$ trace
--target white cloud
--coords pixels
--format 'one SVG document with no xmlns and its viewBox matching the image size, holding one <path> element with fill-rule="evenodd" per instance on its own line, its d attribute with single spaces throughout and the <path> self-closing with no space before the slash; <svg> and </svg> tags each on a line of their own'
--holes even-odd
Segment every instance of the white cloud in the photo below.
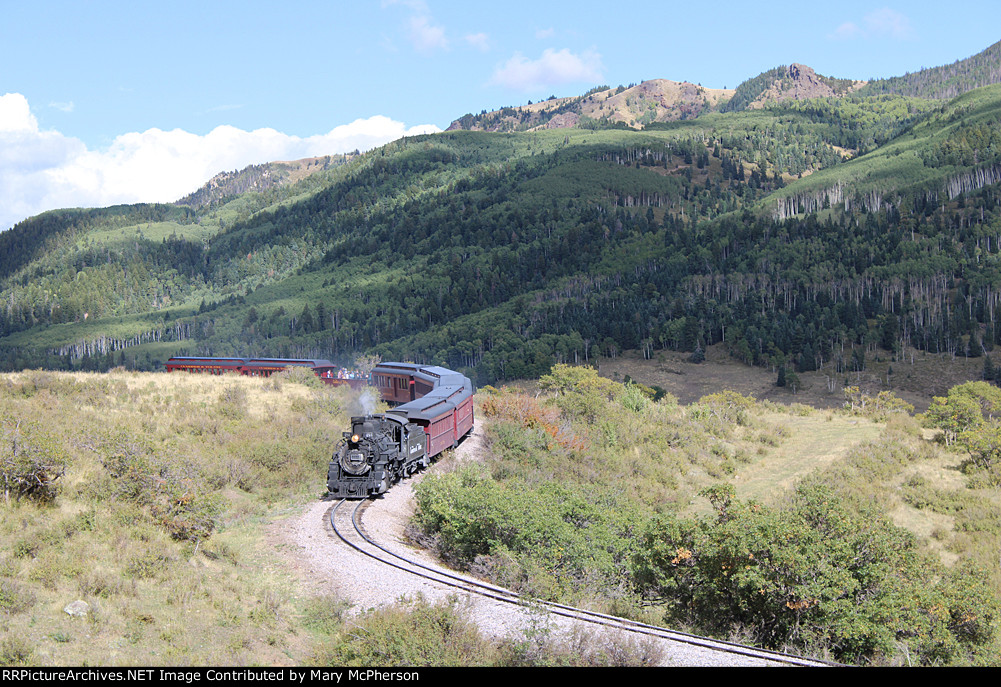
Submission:
<svg viewBox="0 0 1001 687">
<path fill-rule="evenodd" d="M 862 31 L 858 26 L 858 25 L 852 22 L 846 22 L 838 26 L 833 33 L 833 37 L 841 39 L 851 39 L 861 35 Z"/>
<path fill-rule="evenodd" d="M 409 33 L 411 41 L 418 51 L 428 55 L 438 49 L 448 49 L 448 43 L 444 28 L 433 24 L 429 16 L 423 15 L 415 15 L 410 18 L 409 25 Z"/>
<path fill-rule="evenodd" d="M 577 55 L 566 49 L 558 51 L 550 48 L 545 50 L 538 60 L 529 60 L 519 52 L 495 70 L 490 83 L 526 92 L 536 91 L 554 86 L 577 82 L 592 82 L 601 80 L 603 68 L 600 55 L 593 50 L 589 50 Z"/>
<path fill-rule="evenodd" d="M 901 13 L 888 8 L 882 8 L 866 15 L 865 20 L 866 27 L 872 34 L 889 36 L 896 39 L 905 39 L 913 37 L 913 29 L 909 19 Z"/>
<path fill-rule="evenodd" d="M 27 99 L 19 93 L 8 93 L 0 97 L 0 132 L 8 132 L 37 130 L 37 121 L 31 113 Z"/>
<path fill-rule="evenodd" d="M 483 52 L 487 52 L 490 47 L 490 43 L 488 35 L 485 33 L 479 32 L 481 33 L 468 34 L 463 38 L 469 45 Z"/>
<path fill-rule="evenodd" d="M 417 51 L 428 56 L 438 50 L 447 50 L 449 46 L 449 41 L 444 27 L 435 22 L 427 5 L 423 0 L 382 0 L 382 8 L 397 6 L 404 7 L 410 15 L 406 25 L 407 38 Z M 385 49 L 395 51 L 395 47 L 391 43 L 387 45 L 384 37 L 383 42 Z"/>
<path fill-rule="evenodd" d="M 106 150 L 90 150 L 79 140 L 54 131 L 41 131 L 23 95 L 14 93 L 0 97 L 0 231 L 25 218 L 47 210 L 68 207 L 95 207 L 134 202 L 171 202 L 193 191 L 217 173 L 268 161 L 289 160 L 372 148 L 403 136 L 440 131 L 433 125 L 410 127 L 384 116 L 375 116 L 333 128 L 329 133 L 301 138 L 266 128 L 248 132 L 231 126 L 219 126 L 203 136 L 176 129 L 170 132 L 157 129 L 119 135 Z"/>
<path fill-rule="evenodd" d="M 537 29 L 535 33 L 535 38 L 540 40 L 549 38 L 555 35 L 555 31 L 552 27 L 545 29 Z"/>
<path fill-rule="evenodd" d="M 847 40 L 859 38 L 874 39 L 890 38 L 898 40 L 907 40 L 914 37 L 914 30 L 908 17 L 898 11 L 885 7 L 866 14 L 863 18 L 861 25 L 851 21 L 843 23 L 837 27 L 831 35 L 833 38 Z"/>
</svg>

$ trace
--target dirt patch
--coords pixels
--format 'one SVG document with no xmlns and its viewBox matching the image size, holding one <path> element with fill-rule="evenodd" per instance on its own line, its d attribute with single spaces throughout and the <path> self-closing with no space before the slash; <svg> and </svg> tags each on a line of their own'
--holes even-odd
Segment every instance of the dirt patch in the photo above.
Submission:
<svg viewBox="0 0 1001 687">
<path fill-rule="evenodd" d="M 942 396 L 953 386 L 968 381 L 982 379 L 983 358 L 969 358 L 930 354 L 914 351 L 895 361 L 884 358 L 868 361 L 866 370 L 859 373 L 838 373 L 828 368 L 819 371 L 796 373 L 801 384 L 795 389 L 776 386 L 777 370 L 746 365 L 731 358 L 723 345 L 708 347 L 705 362 L 696 364 L 688 361 L 690 354 L 670 351 L 657 351 L 651 360 L 644 360 L 639 351 L 628 351 L 615 358 L 602 358 L 599 363 L 599 374 L 619 382 L 629 379 L 650 386 L 658 386 L 677 397 L 682 404 L 690 404 L 705 395 L 728 389 L 763 400 L 786 404 L 799 403 L 817 408 L 838 408 L 844 404 L 843 387 L 857 384 L 870 393 L 888 390 L 915 406 L 915 413 L 926 410 L 933 396 Z"/>
</svg>

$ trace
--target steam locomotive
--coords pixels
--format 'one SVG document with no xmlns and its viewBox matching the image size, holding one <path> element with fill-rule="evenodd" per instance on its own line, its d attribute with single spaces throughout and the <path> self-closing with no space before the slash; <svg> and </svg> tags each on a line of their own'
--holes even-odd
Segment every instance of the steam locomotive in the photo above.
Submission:
<svg viewBox="0 0 1001 687">
<path fill-rule="evenodd" d="M 401 363 L 382 363 L 374 368 L 368 376 L 345 375 L 329 361 L 312 359 L 173 357 L 166 362 L 167 371 L 216 374 L 232 373 L 265 377 L 289 367 L 306 367 L 329 385 L 346 384 L 356 388 L 374 386 L 382 399 L 394 407 L 386 413 L 351 417 L 351 431 L 345 431 L 334 452 L 328 468 L 327 484 L 330 496 L 350 498 L 364 498 L 385 493 L 392 484 L 429 465 L 433 459 L 471 432 L 474 423 L 472 383 L 465 375 L 440 367 Z"/>
<path fill-rule="evenodd" d="M 454 446 L 472 430 L 474 422 L 471 381 L 463 375 L 444 368 L 403 363 L 382 363 L 371 371 L 370 384 L 378 389 L 383 400 L 396 406 L 386 413 L 352 417 L 350 431 L 345 431 L 333 454 L 328 470 L 327 483 L 329 496 L 345 498 L 366 498 L 384 493 L 396 482 L 427 466 L 443 451 Z"/>
</svg>

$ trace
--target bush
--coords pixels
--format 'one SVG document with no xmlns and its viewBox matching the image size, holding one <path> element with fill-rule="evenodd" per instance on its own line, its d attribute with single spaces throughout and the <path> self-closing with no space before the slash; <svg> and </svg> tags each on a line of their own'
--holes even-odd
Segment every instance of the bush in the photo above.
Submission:
<svg viewBox="0 0 1001 687">
<path fill-rule="evenodd" d="M 215 519 L 221 508 L 220 496 L 206 491 L 206 480 L 194 466 L 178 461 L 169 461 L 156 453 L 146 437 L 124 429 L 118 429 L 109 433 L 98 449 L 102 456 L 102 463 L 111 478 L 111 492 L 113 496 L 132 501 L 146 508 L 155 521 L 163 527 L 175 539 L 197 542 L 209 536 L 215 528 Z"/>
<path fill-rule="evenodd" d="M 539 383 L 540 389 L 554 393 L 554 404 L 569 418 L 580 419 L 592 424 L 607 406 L 606 402 L 620 398 L 626 389 L 622 385 L 602 377 L 592 368 L 557 364 L 552 368 L 551 373 L 540 378 Z"/>
<path fill-rule="evenodd" d="M 68 457 L 64 448 L 54 437 L 41 431 L 31 423 L 4 417 L 1 421 L 3 426 L 0 438 L 0 486 L 3 490 L 5 500 L 27 498 L 42 501 L 51 501 L 57 494 L 56 481 L 64 475 L 68 462 Z"/>
<path fill-rule="evenodd" d="M 240 419 L 246 415 L 247 407 L 247 397 L 246 390 L 241 386 L 235 384 L 226 388 L 220 396 L 218 406 L 219 412 L 225 417 L 232 419 Z"/>
<path fill-rule="evenodd" d="M 16 635 L 6 634 L 0 642 L 0 666 L 10 667 L 30 665 L 34 651 L 30 644 L 24 639 Z"/>
<path fill-rule="evenodd" d="M 447 666 L 490 666 L 494 658 L 492 646 L 469 619 L 455 597 L 433 604 L 420 597 L 411 601 L 405 600 L 399 605 L 373 611 L 353 621 L 350 629 L 341 632 L 334 643 L 317 657 L 318 662 L 329 665 L 348 666 L 407 666 L 424 667 Z"/>
<path fill-rule="evenodd" d="M 280 384 L 284 382 L 300 384 L 312 388 L 319 389 L 327 387 L 323 382 L 310 368 L 295 366 L 290 366 L 279 372 L 272 375 L 276 388 L 280 388 Z"/>
<path fill-rule="evenodd" d="M 500 645 L 498 664 L 505 667 L 556 666 L 597 667 L 647 667 L 660 665 L 663 660 L 663 644 L 652 638 L 638 640 L 613 631 L 597 632 L 576 625 L 568 632 L 554 632 L 544 617 L 532 617 L 518 636 L 506 638 Z"/>
<path fill-rule="evenodd" d="M 309 599 L 303 612 L 303 623 L 305 627 L 315 632 L 325 635 L 334 635 L 342 628 L 346 613 L 351 604 L 331 595 L 326 595 Z"/>
<path fill-rule="evenodd" d="M 622 581 L 632 545 L 633 512 L 624 503 L 595 489 L 550 482 L 534 485 L 516 483 L 502 484 L 483 478 L 471 469 L 461 469 L 448 474 L 429 474 L 416 488 L 416 526 L 427 536 L 435 539 L 443 556 L 465 567 L 475 564 L 486 571 L 494 571 L 516 589 L 547 599 L 556 599 L 565 594 L 581 594 L 604 584 L 614 587 Z"/>
<path fill-rule="evenodd" d="M 856 386 L 845 387 L 843 391 L 845 398 L 844 408 L 851 414 L 870 418 L 876 421 L 886 421 L 896 415 L 903 414 L 908 415 L 914 411 L 914 406 L 904 401 L 889 391 L 880 391 L 875 397 Z"/>
<path fill-rule="evenodd" d="M 704 631 L 725 637 L 740 627 L 766 647 L 794 646 L 804 650 L 827 650 L 842 660 L 865 661 L 892 654 L 899 642 L 906 642 L 922 663 L 932 664 L 978 653 L 994 641 L 997 598 L 993 594 L 981 594 L 983 605 L 971 610 L 972 598 L 957 593 L 961 586 L 937 581 L 936 570 L 919 556 L 913 536 L 871 512 L 855 513 L 822 484 L 800 486 L 790 507 L 780 511 L 734 500 L 732 487 L 725 486 L 706 491 L 717 516 L 696 521 L 664 516 L 652 522 L 644 534 L 634 564 L 636 582 L 647 595 L 663 600 L 669 620 L 690 623 Z M 930 634 L 940 639 L 928 644 Z"/>
<path fill-rule="evenodd" d="M 34 605 L 36 600 L 33 593 L 14 580 L 6 579 L 0 580 L 0 612 L 7 614 L 14 614 L 23 612 L 29 609 Z"/>
</svg>

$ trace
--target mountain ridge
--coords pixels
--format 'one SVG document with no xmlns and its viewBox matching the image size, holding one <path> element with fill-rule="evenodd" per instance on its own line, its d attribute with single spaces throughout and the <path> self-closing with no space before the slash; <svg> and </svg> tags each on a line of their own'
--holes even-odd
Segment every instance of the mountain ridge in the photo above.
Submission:
<svg viewBox="0 0 1001 687">
<path fill-rule="evenodd" d="M 580 96 L 557 98 L 525 105 L 507 107 L 477 115 L 467 114 L 452 121 L 447 130 L 466 130 L 500 132 L 529 131 L 544 127 L 555 128 L 624 126 L 642 128 L 649 124 L 686 120 L 712 111 L 734 111 L 814 98 L 892 94 L 937 99 L 953 98 L 969 90 L 1001 82 L 1001 41 L 972 56 L 943 66 L 924 69 L 899 77 L 871 80 L 820 76 L 811 67 L 798 63 L 780 66 L 743 81 L 736 89 L 708 89 L 692 82 L 655 79 L 612 89 L 605 86 L 595 88 Z"/>
<path fill-rule="evenodd" d="M 103 366 L 114 363 L 150 369 L 173 353 L 322 357 L 346 362 L 359 353 L 432 361 L 468 371 L 479 383 L 542 374 L 554 362 L 585 362 L 628 349 L 693 351 L 720 344 L 747 364 L 846 374 L 877 354 L 895 358 L 908 348 L 980 356 L 1001 339 L 993 319 L 996 254 L 997 180 L 1001 175 L 1001 86 L 982 88 L 946 103 L 896 95 L 797 98 L 795 82 L 789 99 L 761 108 L 713 111 L 632 131 L 627 124 L 504 133 L 458 130 L 401 139 L 327 169 L 316 161 L 299 163 L 299 181 L 286 169 L 261 166 L 217 179 L 208 202 L 45 213 L 0 236 L 0 368 Z M 651 81 L 628 89 L 595 89 L 593 103 L 660 96 L 668 89 L 690 92 L 694 108 L 706 106 L 696 84 Z M 788 76 L 817 87 L 837 87 L 797 65 L 744 90 L 755 97 Z M 569 118 L 574 99 L 539 103 L 538 111 Z"/>
<path fill-rule="evenodd" d="M 312 175 L 344 164 L 359 154 L 356 150 L 354 153 L 320 156 L 291 161 L 277 161 L 251 165 L 239 170 L 218 173 L 202 186 L 186 196 L 174 202 L 175 205 L 197 208 L 205 207 L 228 197 L 249 192 L 262 192 L 272 188 L 294 184 Z"/>
</svg>

